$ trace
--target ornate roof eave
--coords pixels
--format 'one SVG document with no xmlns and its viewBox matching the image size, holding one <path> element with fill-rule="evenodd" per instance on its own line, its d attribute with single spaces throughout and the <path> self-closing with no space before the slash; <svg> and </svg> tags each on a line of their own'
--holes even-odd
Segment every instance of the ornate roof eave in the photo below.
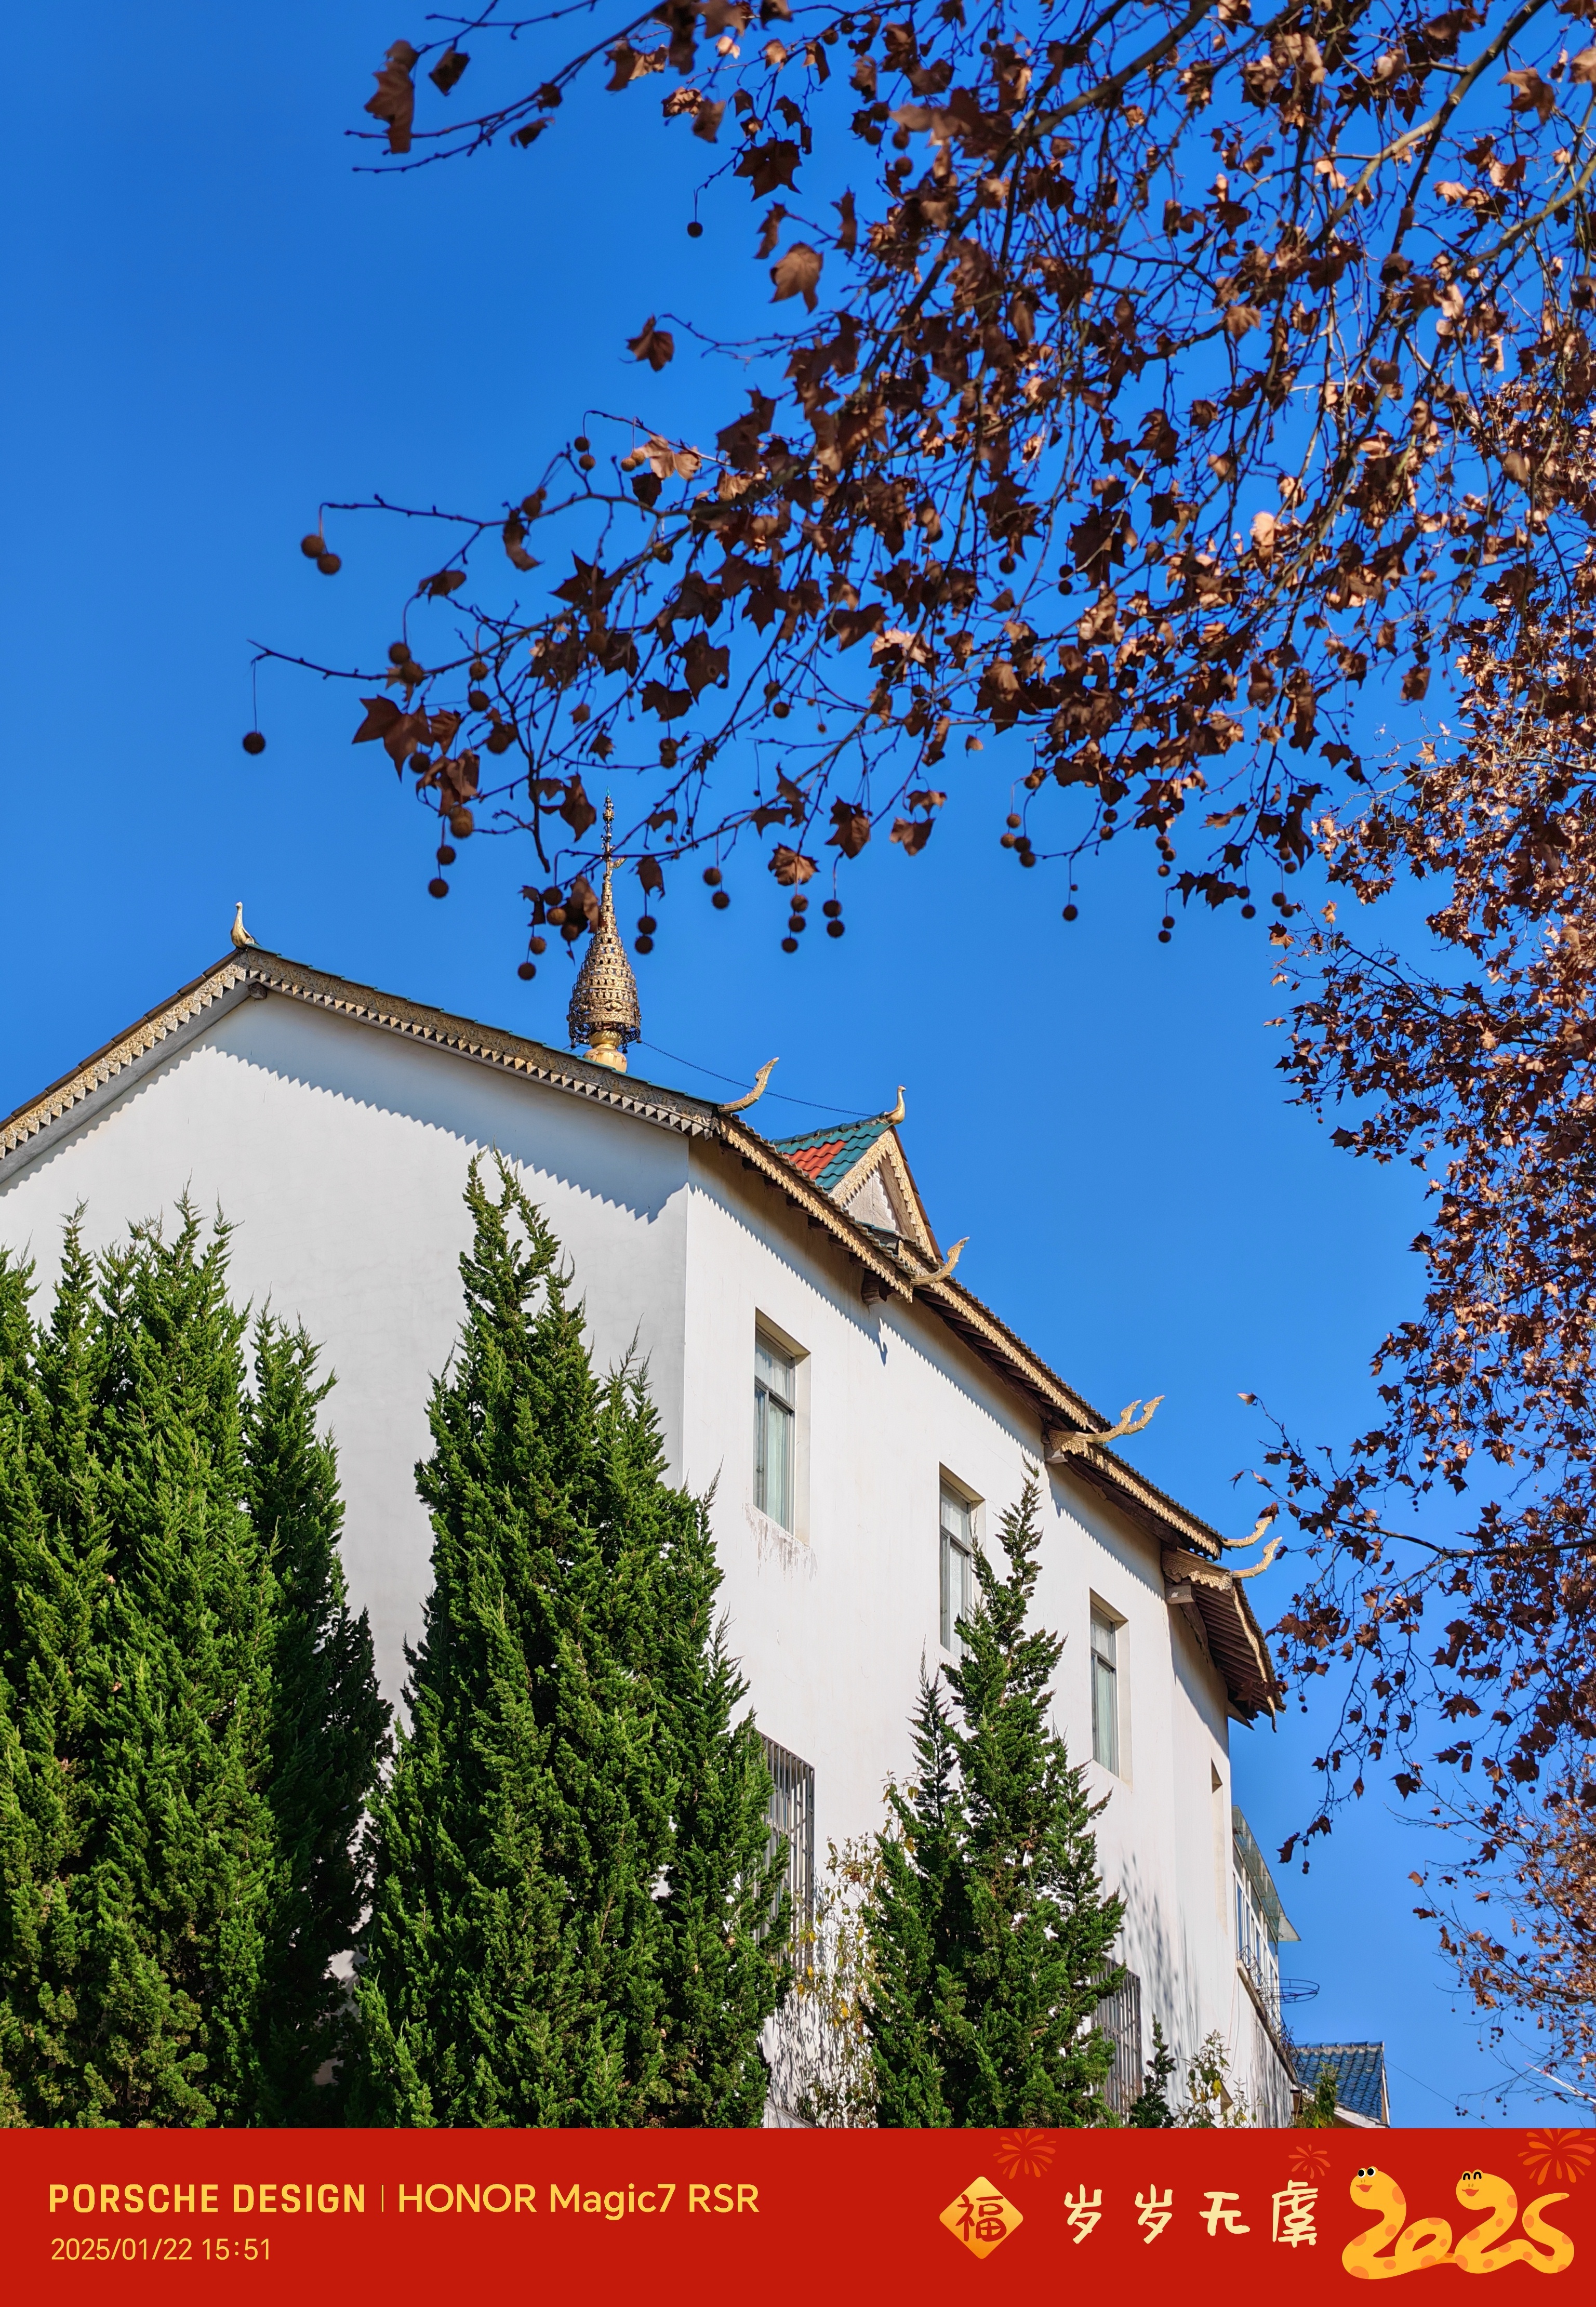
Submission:
<svg viewBox="0 0 1596 2307">
<path fill-rule="evenodd" d="M 1275 1674 L 1264 1635 L 1254 1614 L 1245 1587 L 1223 1565 L 1185 1549 L 1165 1548 L 1161 1561 L 1171 1602 L 1190 1609 L 1200 1641 L 1222 1675 L 1238 1711 L 1248 1720 L 1258 1713 L 1279 1713 L 1283 1694 Z"/>
<path fill-rule="evenodd" d="M 190 1037 L 219 1005 L 229 1008 L 248 998 L 280 997 L 460 1057 L 502 1072 L 622 1111 L 655 1125 L 691 1136 L 710 1135 L 717 1119 L 711 1106 L 684 1094 L 664 1092 L 545 1045 L 310 968 L 256 947 L 224 958 L 0 1122 L 0 1173 L 41 1134 L 102 1091 L 126 1086 L 125 1075 Z"/>
</svg>

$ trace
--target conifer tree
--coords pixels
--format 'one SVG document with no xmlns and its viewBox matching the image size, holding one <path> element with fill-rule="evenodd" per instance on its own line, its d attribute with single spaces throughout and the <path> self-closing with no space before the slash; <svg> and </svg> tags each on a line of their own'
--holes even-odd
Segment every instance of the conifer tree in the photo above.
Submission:
<svg viewBox="0 0 1596 2307">
<path fill-rule="evenodd" d="M 262 1318 L 253 1334 L 253 1391 L 243 1407 L 247 1504 L 275 1583 L 268 1792 L 277 1847 L 277 1871 L 262 1960 L 256 2121 L 279 2126 L 335 2121 L 339 2092 L 315 2083 L 324 2065 L 340 2069 L 348 2048 L 349 1989 L 333 1972 L 334 1960 L 354 1947 L 369 1888 L 362 1815 L 384 1745 L 389 1711 L 378 1694 L 368 1617 L 350 1612 L 339 1548 L 342 1514 L 335 1449 L 317 1430 L 316 1415 L 332 1384 L 316 1377 L 317 1351 L 304 1332 Z"/>
<path fill-rule="evenodd" d="M 291 1983 L 284 1952 L 297 1934 L 326 1945 L 340 1930 L 304 1911 L 301 1854 L 278 1829 L 273 1777 L 295 1746 L 273 1692 L 278 1661 L 294 1650 L 281 1620 L 285 1589 L 253 1516 L 244 1394 L 244 1316 L 227 1302 L 226 1226 L 203 1241 L 197 1215 L 184 1205 L 175 1239 L 139 1227 L 127 1245 L 92 1262 L 70 1226 L 50 1324 L 39 1330 L 28 1315 L 26 1271 L 0 1269 L 0 2063 L 9 2119 L 46 2125 L 242 2123 L 282 2118 L 283 2020 L 270 2000 Z M 327 1739 L 302 1706 L 294 1736 L 326 1759 Z M 339 1687 L 356 1718 L 359 1660 Z"/>
<path fill-rule="evenodd" d="M 1141 2128 L 1175 2127 L 1176 2116 L 1169 2103 L 1168 2088 L 1176 2070 L 1176 2060 L 1164 2037 L 1160 2021 L 1155 2017 L 1153 2022 L 1153 2053 L 1144 2076 L 1142 2087 L 1126 2118 L 1128 2126 Z"/>
<path fill-rule="evenodd" d="M 377 1814 L 380 1842 L 373 1911 L 358 1992 L 365 2054 L 355 2119 L 408 2124 L 635 2125 L 758 2120 L 757 2036 L 781 1987 L 779 1953 L 760 1937 L 776 1889 L 763 1814 L 769 1790 L 751 1729 L 730 1720 L 742 1690 L 713 1630 L 716 1575 L 701 1506 L 663 1483 L 657 1433 L 640 1375 L 630 1369 L 596 1386 L 553 1233 L 502 1164 L 495 1199 L 474 1166 L 467 1188 L 475 1240 L 462 1265 L 468 1309 L 459 1349 L 430 1405 L 433 1453 L 416 1475 L 433 1520 L 434 1585 L 408 1693 L 412 1720 Z"/>
<path fill-rule="evenodd" d="M 915 1782 L 891 1794 L 894 1828 L 879 1838 L 881 1873 L 867 1914 L 875 1965 L 869 2022 L 881 2126 L 1085 2125 L 1110 2121 L 1101 2092 L 1113 2058 L 1111 2043 L 1089 2026 L 1095 2006 L 1123 1977 L 1110 1960 L 1123 1907 L 1102 1891 L 1091 1822 L 1096 1812 L 1048 1718 L 1051 1677 L 1063 1646 L 1053 1634 L 1025 1625 L 1039 1569 L 1038 1482 L 1028 1471 L 1018 1501 L 1001 1523 L 1008 1576 L 977 1556 L 978 1608 L 959 1627 L 964 1656 L 943 1672 L 959 1717 L 957 1722 L 938 1683 L 922 1680 L 914 1727 Z"/>
</svg>

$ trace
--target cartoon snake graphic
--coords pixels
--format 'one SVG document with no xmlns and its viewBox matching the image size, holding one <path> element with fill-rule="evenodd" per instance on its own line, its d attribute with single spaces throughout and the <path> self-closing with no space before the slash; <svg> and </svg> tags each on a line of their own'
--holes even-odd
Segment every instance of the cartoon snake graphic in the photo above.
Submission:
<svg viewBox="0 0 1596 2307">
<path fill-rule="evenodd" d="M 1387 2279 L 1449 2263 L 1452 2254 L 1451 2227 L 1447 2221 L 1421 2217 L 1406 2225 L 1407 2208 L 1404 2194 L 1393 2177 L 1373 2166 L 1362 2166 L 1354 2174 L 1350 2191 L 1354 2203 L 1377 2211 L 1377 2221 L 1346 2245 L 1342 2264 L 1351 2276 L 1367 2279 Z"/>
<path fill-rule="evenodd" d="M 1422 2217 L 1408 2224 L 1405 2197 L 1394 2179 L 1374 2166 L 1363 2166 L 1355 2174 L 1350 2189 L 1353 2203 L 1377 2211 L 1375 2222 L 1344 2247 L 1342 2264 L 1351 2275 L 1366 2279 L 1386 2279 L 1450 2263 L 1468 2274 L 1491 2274 L 1520 2262 L 1548 2275 L 1563 2271 L 1575 2256 L 1573 2240 L 1541 2217 L 1545 2208 L 1566 2199 L 1566 2193 L 1548 2193 L 1531 2203 L 1523 2213 L 1523 2234 L 1504 2243 L 1518 2215 L 1516 2194 L 1508 2181 L 1477 2169 L 1463 2174 L 1456 2192 L 1465 2209 L 1485 2208 L 1487 2216 L 1460 2237 L 1454 2251 L 1448 2222 Z"/>
<path fill-rule="evenodd" d="M 1490 2274 L 1514 2263 L 1523 2263 L 1542 2273 L 1559 2273 L 1571 2262 L 1575 2251 L 1571 2237 L 1546 2223 L 1540 2215 L 1549 2206 L 1566 2199 L 1566 2192 L 1541 2195 L 1523 2210 L 1523 2234 L 1506 2243 L 1499 2241 L 1512 2228 L 1518 2212 L 1515 2191 L 1506 2180 L 1477 2169 L 1464 2172 L 1457 2185 L 1458 2200 L 1467 2208 L 1487 2206 L 1488 2217 L 1459 2237 L 1452 2262 L 1467 2274 Z"/>
</svg>

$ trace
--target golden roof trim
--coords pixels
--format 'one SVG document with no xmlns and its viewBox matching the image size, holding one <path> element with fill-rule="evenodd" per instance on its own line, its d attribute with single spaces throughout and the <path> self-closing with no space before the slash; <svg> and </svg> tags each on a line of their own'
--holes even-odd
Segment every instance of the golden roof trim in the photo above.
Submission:
<svg viewBox="0 0 1596 2307">
<path fill-rule="evenodd" d="M 0 1123 L 0 1163 L 229 994 L 245 998 L 252 987 L 492 1067 L 496 1070 L 621 1110 L 646 1121 L 691 1136 L 708 1134 L 716 1121 L 712 1108 L 682 1093 L 653 1092 L 607 1069 L 510 1033 L 501 1033 L 425 1004 L 410 1002 L 282 958 L 257 947 L 228 956 Z"/>
<path fill-rule="evenodd" d="M 1229 1570 L 1202 1556 L 1184 1549 L 1164 1548 L 1161 1560 L 1166 1584 L 1188 1591 L 1206 1639 L 1209 1652 L 1240 1711 L 1278 1713 L 1283 1694 L 1246 1590 Z"/>
</svg>

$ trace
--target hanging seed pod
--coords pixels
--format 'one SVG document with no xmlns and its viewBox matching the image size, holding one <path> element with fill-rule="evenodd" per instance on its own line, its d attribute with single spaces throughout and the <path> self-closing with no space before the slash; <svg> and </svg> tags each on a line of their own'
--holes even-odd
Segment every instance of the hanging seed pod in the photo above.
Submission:
<svg viewBox="0 0 1596 2307">
<path fill-rule="evenodd" d="M 517 974 L 522 981 L 529 981 L 536 977 L 536 966 L 531 961 L 525 961 L 519 965 Z"/>
<path fill-rule="evenodd" d="M 840 901 L 834 897 L 823 903 L 822 912 L 828 918 L 834 920 L 840 917 L 843 909 Z"/>
<path fill-rule="evenodd" d="M 436 861 L 440 866 L 448 866 L 456 862 L 457 853 L 454 848 L 447 844 L 440 845 L 436 852 Z"/>
<path fill-rule="evenodd" d="M 538 935 L 535 934 L 529 938 L 529 949 L 534 955 L 540 956 L 546 950 L 546 939 Z"/>
<path fill-rule="evenodd" d="M 789 935 L 781 940 L 781 949 L 785 953 L 791 954 L 798 951 L 798 941 L 796 938 Z"/>
<path fill-rule="evenodd" d="M 1158 933 L 1158 941 L 1167 944 L 1171 941 L 1171 931 L 1166 929 L 1161 929 Z"/>
<path fill-rule="evenodd" d="M 634 949 L 639 955 L 647 955 L 654 950 L 654 940 L 650 936 L 641 935 L 634 940 Z"/>
<path fill-rule="evenodd" d="M 473 688 L 468 691 L 467 702 L 471 711 L 483 712 L 489 709 L 491 702 L 487 693 L 477 688 Z"/>
<path fill-rule="evenodd" d="M 263 734 L 257 730 L 253 730 L 245 733 L 242 741 L 243 748 L 248 755 L 257 756 L 263 752 L 266 748 L 266 740 Z"/>
<path fill-rule="evenodd" d="M 330 552 L 323 552 L 317 558 L 316 565 L 321 572 L 328 577 L 339 573 L 342 565 L 339 556 Z"/>
<path fill-rule="evenodd" d="M 305 558 L 317 561 L 326 551 L 325 540 L 321 533 L 310 533 L 302 537 L 299 548 Z"/>
<path fill-rule="evenodd" d="M 390 663 L 397 666 L 404 665 L 411 660 L 412 653 L 408 644 L 402 639 L 390 644 L 388 650 L 388 656 Z"/>
<path fill-rule="evenodd" d="M 712 904 L 716 909 L 725 909 L 729 906 L 731 900 L 728 893 L 724 889 L 716 889 L 712 898 Z"/>
<path fill-rule="evenodd" d="M 722 874 L 720 869 L 715 866 L 711 866 L 704 870 L 702 877 L 704 882 L 708 887 L 717 888 L 722 882 Z"/>
<path fill-rule="evenodd" d="M 1078 918 L 1078 908 L 1071 902 L 1066 905 L 1062 911 L 1062 919 L 1068 922 L 1072 922 Z"/>
<path fill-rule="evenodd" d="M 429 894 L 435 898 L 442 898 L 448 895 L 450 884 L 440 877 L 431 880 L 428 885 Z"/>
<path fill-rule="evenodd" d="M 1257 906 L 1249 903 L 1242 905 L 1240 909 L 1241 919 L 1250 920 L 1256 917 Z"/>
<path fill-rule="evenodd" d="M 470 678 L 475 681 L 481 681 L 487 677 L 489 668 L 485 661 L 479 657 L 472 659 L 468 670 Z"/>
<path fill-rule="evenodd" d="M 450 811 L 449 819 L 450 833 L 458 839 L 469 838 L 475 830 L 474 818 L 470 810 L 463 807 Z"/>
<path fill-rule="evenodd" d="M 656 931 L 657 925 L 656 919 L 650 914 L 645 913 L 638 918 L 637 928 L 639 934 L 652 937 Z"/>
<path fill-rule="evenodd" d="M 827 934 L 832 938 L 840 938 L 845 934 L 845 925 L 840 919 L 832 919 L 826 923 Z"/>
</svg>

